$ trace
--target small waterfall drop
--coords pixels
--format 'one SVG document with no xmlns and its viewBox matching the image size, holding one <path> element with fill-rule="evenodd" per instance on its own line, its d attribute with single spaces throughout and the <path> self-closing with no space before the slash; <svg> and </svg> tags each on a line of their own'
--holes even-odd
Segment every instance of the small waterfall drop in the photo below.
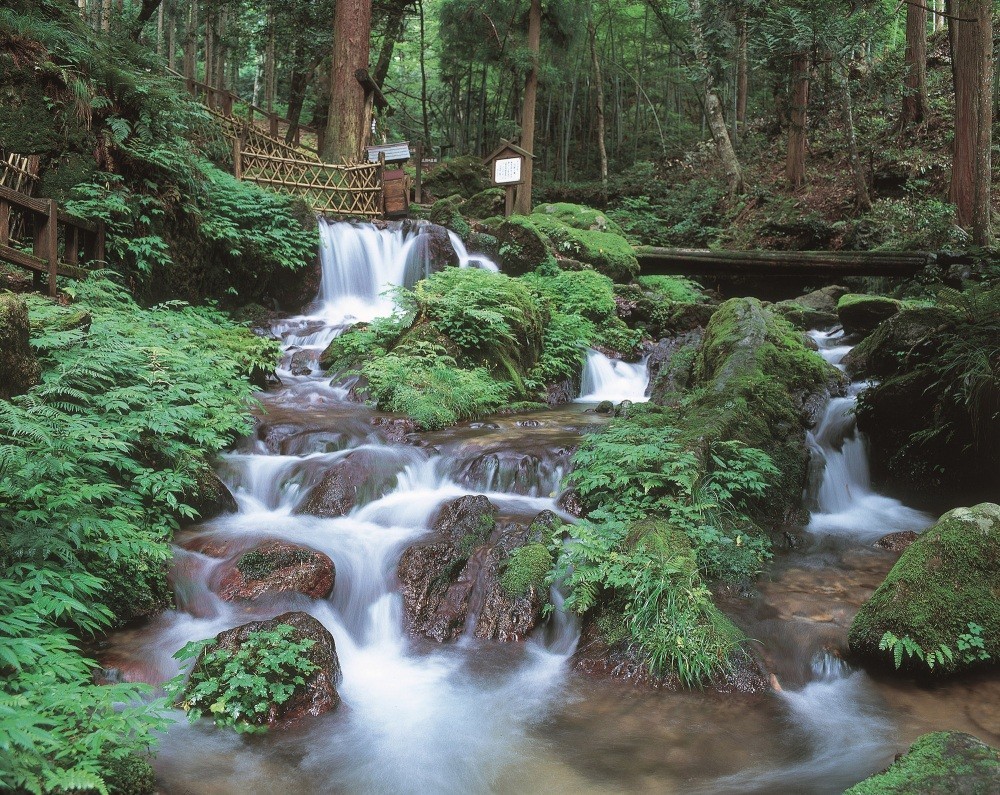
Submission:
<svg viewBox="0 0 1000 795">
<path fill-rule="evenodd" d="M 813 479 L 813 493 L 806 496 L 813 510 L 808 529 L 813 532 L 835 535 L 849 535 L 864 540 L 873 540 L 890 532 L 926 529 L 933 521 L 933 517 L 904 505 L 897 500 L 877 493 L 872 488 L 869 469 L 867 443 L 863 435 L 857 428 L 854 414 L 858 394 L 868 386 L 865 381 L 850 385 L 847 397 L 831 398 L 822 419 L 815 429 L 806 435 L 813 458 L 813 466 L 821 467 L 821 473 Z M 818 342 L 820 354 L 829 362 L 842 369 L 841 361 L 851 347 L 842 343 L 843 331 L 829 333 L 812 331 L 810 335 Z"/>
<path fill-rule="evenodd" d="M 649 377 L 646 359 L 634 364 L 610 358 L 596 350 L 588 350 L 581 382 L 581 388 L 578 402 L 599 402 L 607 400 L 617 403 L 623 400 L 629 400 L 636 403 L 649 401 L 646 393 Z"/>
</svg>

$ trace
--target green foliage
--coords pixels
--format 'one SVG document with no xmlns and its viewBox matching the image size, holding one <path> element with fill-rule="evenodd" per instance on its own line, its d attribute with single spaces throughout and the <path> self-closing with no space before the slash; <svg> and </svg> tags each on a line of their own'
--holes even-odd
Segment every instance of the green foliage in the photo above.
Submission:
<svg viewBox="0 0 1000 795">
<path fill-rule="evenodd" d="M 952 248 L 963 248 L 969 244 L 969 235 L 957 225 L 954 206 L 939 199 L 909 196 L 904 199 L 885 198 L 874 202 L 873 207 L 866 215 L 849 225 L 848 239 L 851 247 L 860 250 L 903 250 L 936 251 Z"/>
<path fill-rule="evenodd" d="M 207 713 L 218 727 L 230 727 L 243 734 L 266 731 L 267 716 L 273 705 L 283 705 L 318 667 L 306 654 L 316 642 L 308 638 L 296 639 L 291 637 L 295 631 L 291 625 L 279 624 L 275 629 L 253 632 L 234 650 L 211 645 L 211 640 L 188 643 L 174 655 L 181 663 L 197 657 L 196 663 L 185 684 L 183 674 L 166 684 L 167 692 L 176 696 L 178 705 L 186 711 L 192 724 Z"/>
<path fill-rule="evenodd" d="M 517 598 L 527 593 L 532 586 L 541 589 L 553 564 L 553 557 L 546 545 L 541 543 L 533 543 L 514 549 L 506 561 L 506 567 L 500 579 L 501 586 L 510 597 Z"/>
<path fill-rule="evenodd" d="M 911 660 L 915 659 L 926 666 L 931 673 L 936 666 L 946 666 L 955 662 L 956 656 L 949 645 L 940 642 L 936 648 L 925 649 L 908 635 L 898 637 L 890 631 L 886 631 L 878 643 L 878 650 L 891 653 L 895 669 L 901 668 L 904 658 Z M 967 632 L 959 634 L 955 643 L 958 662 L 968 666 L 991 659 L 983 637 L 983 627 L 970 621 L 967 625 Z"/>
<path fill-rule="evenodd" d="M 721 219 L 719 207 L 725 195 L 724 188 L 702 179 L 696 179 L 670 186 L 664 194 L 655 198 L 644 195 L 623 198 L 607 213 L 624 231 L 626 237 L 634 244 L 683 247 L 707 247 L 719 235 Z"/>
<path fill-rule="evenodd" d="M 624 237 L 615 233 L 574 228 L 550 215 L 534 213 L 529 218 L 530 223 L 540 232 L 548 237 L 557 252 L 565 257 L 577 260 L 592 267 L 597 271 L 620 283 L 630 282 L 638 273 L 639 269 L 634 250 Z"/>
<path fill-rule="evenodd" d="M 172 304 L 144 311 L 135 305 L 122 289 L 95 276 L 78 285 L 74 311 L 36 297 L 29 300 L 33 324 L 39 331 L 32 340 L 43 367 L 42 382 L 26 394 L 0 403 L 0 632 L 0 782 L 37 793 L 84 787 L 104 792 L 100 777 L 106 760 L 122 758 L 153 743 L 153 731 L 163 728 L 156 702 L 143 706 L 148 691 L 137 685 L 94 686 L 91 681 L 92 662 L 79 655 L 77 638 L 100 632 L 142 607 L 140 594 L 161 576 L 169 553 L 168 541 L 181 520 L 195 516 L 185 500 L 208 457 L 250 430 L 247 409 L 252 392 L 246 376 L 255 368 L 275 365 L 277 347 L 228 322 L 219 312 Z M 68 328 L 64 317 L 84 308 L 92 317 L 91 329 Z"/>
</svg>

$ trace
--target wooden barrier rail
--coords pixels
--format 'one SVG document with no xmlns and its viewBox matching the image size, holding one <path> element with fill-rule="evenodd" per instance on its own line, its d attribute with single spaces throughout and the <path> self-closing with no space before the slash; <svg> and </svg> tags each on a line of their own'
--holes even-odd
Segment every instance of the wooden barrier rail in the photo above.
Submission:
<svg viewBox="0 0 1000 795">
<path fill-rule="evenodd" d="M 36 287 L 41 287 L 43 277 L 47 276 L 48 295 L 55 297 L 57 289 L 56 277 L 84 278 L 88 271 L 78 266 L 81 262 L 105 260 L 103 224 L 91 222 L 71 216 L 59 210 L 53 199 L 37 199 L 0 185 L 0 259 L 32 272 Z M 18 242 L 14 233 L 20 228 L 24 237 L 31 237 L 32 248 L 31 253 L 10 243 Z"/>
</svg>

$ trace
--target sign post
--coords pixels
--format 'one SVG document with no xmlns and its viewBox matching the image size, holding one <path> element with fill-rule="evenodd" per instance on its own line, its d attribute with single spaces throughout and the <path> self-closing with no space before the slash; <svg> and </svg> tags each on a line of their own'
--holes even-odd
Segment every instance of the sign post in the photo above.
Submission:
<svg viewBox="0 0 1000 795">
<path fill-rule="evenodd" d="M 502 145 L 495 151 L 485 158 L 483 162 L 490 166 L 492 180 L 495 185 L 505 188 L 505 217 L 510 216 L 513 211 L 515 187 L 523 183 L 524 164 L 526 158 L 532 157 L 531 153 L 512 143 L 502 139 Z"/>
</svg>

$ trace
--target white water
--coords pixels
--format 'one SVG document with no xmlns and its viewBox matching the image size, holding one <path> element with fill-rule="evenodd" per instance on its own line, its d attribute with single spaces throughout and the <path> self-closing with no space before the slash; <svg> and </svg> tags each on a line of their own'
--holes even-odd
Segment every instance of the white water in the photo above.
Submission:
<svg viewBox="0 0 1000 795">
<path fill-rule="evenodd" d="M 818 426 L 807 434 L 807 441 L 816 462 L 822 466 L 822 478 L 817 492 L 814 496 L 814 508 L 808 528 L 813 533 L 852 536 L 861 541 L 872 541 L 888 533 L 905 530 L 921 531 L 933 523 L 933 517 L 904 505 L 899 501 L 876 492 L 871 485 L 866 438 L 857 429 L 854 413 L 858 394 L 868 385 L 864 382 L 852 384 L 846 396 L 831 399 Z M 820 355 L 842 370 L 842 359 L 851 348 L 842 343 L 843 333 L 812 332 L 811 336 L 818 342 Z"/>
<path fill-rule="evenodd" d="M 635 403 L 649 401 L 646 394 L 649 378 L 646 359 L 634 364 L 610 358 L 591 348 L 588 352 L 582 376 L 580 395 L 576 402 L 599 402 L 607 400 L 617 403 L 623 400 L 629 400 Z"/>
</svg>

